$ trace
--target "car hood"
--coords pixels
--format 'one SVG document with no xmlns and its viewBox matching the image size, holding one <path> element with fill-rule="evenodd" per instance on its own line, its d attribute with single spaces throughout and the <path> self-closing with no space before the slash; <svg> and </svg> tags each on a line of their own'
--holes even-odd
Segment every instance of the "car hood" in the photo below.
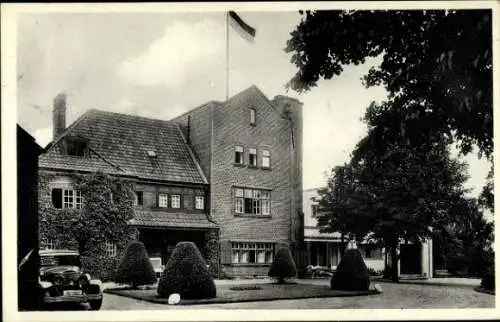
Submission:
<svg viewBox="0 0 500 322">
<path fill-rule="evenodd" d="M 76 266 L 72 266 L 68 265 L 69 266 L 54 266 L 42 267 L 40 268 L 40 272 L 46 274 L 59 274 L 65 272 L 71 271 L 74 272 L 80 272 L 80 268 Z"/>
</svg>

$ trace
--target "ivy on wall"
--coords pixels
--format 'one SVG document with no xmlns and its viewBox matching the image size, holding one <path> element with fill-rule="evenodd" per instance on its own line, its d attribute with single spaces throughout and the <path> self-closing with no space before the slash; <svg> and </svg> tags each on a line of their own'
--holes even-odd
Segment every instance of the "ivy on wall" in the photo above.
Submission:
<svg viewBox="0 0 500 322">
<path fill-rule="evenodd" d="M 101 173 L 72 175 L 73 183 L 73 189 L 82 191 L 83 201 L 83 209 L 57 209 L 53 207 L 50 195 L 51 191 L 50 183 L 54 181 L 60 174 L 40 171 L 40 177 L 40 244 L 45 245 L 48 240 L 55 241 L 57 248 L 77 249 L 82 256 L 84 269 L 100 278 L 109 279 L 113 276 L 110 272 L 116 268 L 120 257 L 130 241 L 138 238 L 138 232 L 136 228 L 128 225 L 127 222 L 134 217 L 133 203 L 135 183 L 128 179 L 120 178 Z M 105 256 L 105 241 L 115 243 L 117 247 L 117 255 L 114 259 Z"/>
</svg>

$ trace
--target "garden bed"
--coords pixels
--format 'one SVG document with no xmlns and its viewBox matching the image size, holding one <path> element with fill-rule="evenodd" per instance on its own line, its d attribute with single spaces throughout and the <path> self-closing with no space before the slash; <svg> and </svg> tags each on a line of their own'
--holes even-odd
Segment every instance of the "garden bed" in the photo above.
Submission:
<svg viewBox="0 0 500 322">
<path fill-rule="evenodd" d="M 380 294 L 377 290 L 363 291 L 344 291 L 330 290 L 329 286 L 322 285 L 302 284 L 287 284 L 263 283 L 261 284 L 247 284 L 239 285 L 237 290 L 231 290 L 235 285 L 221 285 L 217 287 L 217 297 L 210 299 L 191 300 L 185 299 L 180 301 L 180 305 L 245 302 L 258 301 L 266 301 L 288 299 L 319 298 L 330 297 L 343 297 Z M 164 304 L 168 304 L 168 299 L 158 297 L 156 290 L 133 290 L 121 288 L 103 290 L 106 293 L 123 296 L 150 302 Z"/>
</svg>

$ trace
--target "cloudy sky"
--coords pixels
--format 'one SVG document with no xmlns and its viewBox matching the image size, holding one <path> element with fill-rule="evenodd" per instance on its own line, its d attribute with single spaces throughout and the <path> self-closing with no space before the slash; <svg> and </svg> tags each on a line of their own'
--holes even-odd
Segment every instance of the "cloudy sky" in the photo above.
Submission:
<svg viewBox="0 0 500 322">
<path fill-rule="evenodd" d="M 66 92 L 68 99 L 68 125 L 88 109 L 93 108 L 163 119 L 169 119 L 207 101 L 225 99 L 226 33 L 225 13 L 210 12 L 204 13 L 73 13 L 29 14 L 19 15 L 17 27 L 17 83 L 18 122 L 35 137 L 42 146 L 51 140 L 52 131 L 51 116 L 52 100 L 59 92 Z M 387 93 L 381 88 L 364 89 L 360 79 L 377 60 L 370 60 L 363 66 L 347 66 L 343 74 L 333 80 L 320 82 L 319 86 L 304 94 L 285 91 L 284 85 L 296 71 L 288 55 L 283 51 L 290 32 L 300 20 L 299 12 L 240 12 L 244 20 L 258 30 L 253 44 L 241 38 L 234 30 L 230 29 L 229 72 L 230 96 L 254 84 L 270 98 L 279 93 L 299 98 L 304 104 L 304 189 L 318 187 L 325 183 L 325 175 L 332 167 L 343 163 L 357 142 L 366 133 L 366 127 L 360 120 L 370 101 L 382 101 Z M 475 196 L 480 191 L 489 168 L 488 163 L 472 155 L 466 158 L 470 165 L 471 178 L 468 183 Z"/>
</svg>

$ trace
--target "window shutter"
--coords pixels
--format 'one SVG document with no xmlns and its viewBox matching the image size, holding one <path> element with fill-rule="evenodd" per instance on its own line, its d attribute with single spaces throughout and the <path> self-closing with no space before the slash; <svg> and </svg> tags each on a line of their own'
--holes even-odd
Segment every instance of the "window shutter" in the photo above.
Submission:
<svg viewBox="0 0 500 322">
<path fill-rule="evenodd" d="M 220 242 L 221 260 L 221 264 L 231 264 L 231 260 L 232 248 L 231 242 L 228 240 L 223 240 L 221 241 Z"/>
<path fill-rule="evenodd" d="M 52 188 L 52 201 L 54 208 L 60 209 L 61 207 L 62 209 L 62 189 L 58 188 L 54 188 L 53 190 Z"/>
</svg>

